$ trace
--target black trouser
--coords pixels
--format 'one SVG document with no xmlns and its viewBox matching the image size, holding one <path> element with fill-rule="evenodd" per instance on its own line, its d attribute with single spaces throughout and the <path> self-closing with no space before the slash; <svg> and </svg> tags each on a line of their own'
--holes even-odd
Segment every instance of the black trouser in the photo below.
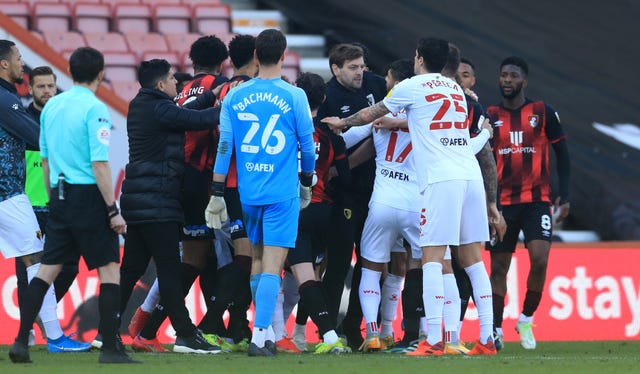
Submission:
<svg viewBox="0 0 640 374">
<path fill-rule="evenodd" d="M 189 316 L 184 300 L 181 280 L 179 271 L 181 264 L 178 248 L 180 231 L 181 227 L 178 222 L 166 222 L 137 225 L 129 225 L 124 247 L 124 254 L 120 270 L 121 278 L 121 313 L 125 310 L 127 302 L 137 281 L 144 273 L 152 256 L 155 262 L 162 304 L 167 312 L 177 336 L 189 336 L 195 333 L 196 329 Z"/>
</svg>

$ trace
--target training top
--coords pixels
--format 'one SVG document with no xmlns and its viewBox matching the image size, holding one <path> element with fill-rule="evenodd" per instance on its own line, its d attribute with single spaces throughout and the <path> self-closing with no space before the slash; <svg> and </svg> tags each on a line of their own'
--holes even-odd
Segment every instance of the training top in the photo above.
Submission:
<svg viewBox="0 0 640 374">
<path fill-rule="evenodd" d="M 307 173 L 313 172 L 315 165 L 312 118 L 306 95 L 302 89 L 293 86 L 279 78 L 271 79 L 255 78 L 229 91 L 223 102 L 220 118 L 220 141 L 213 173 L 226 175 L 229 167 L 232 149 L 235 154 L 238 174 L 238 189 L 242 204 L 257 205 L 275 204 L 299 196 L 298 167 L 298 150 L 300 149 L 300 163 L 302 172 Z"/>
<path fill-rule="evenodd" d="M 482 180 L 481 171 L 470 146 L 467 116 L 467 106 L 462 89 L 458 84 L 438 73 L 416 75 L 399 83 L 383 101 L 389 112 L 396 113 L 406 109 L 414 156 L 418 174 L 419 191 L 423 192 L 428 184 L 451 180 Z"/>
<path fill-rule="evenodd" d="M 53 97 L 48 101 L 43 110 L 41 116 L 40 150 L 42 158 L 48 158 L 50 186 L 57 187 L 59 174 L 64 173 L 66 183 L 75 184 L 97 184 L 92 167 L 92 162 L 101 162 L 109 160 L 109 146 L 112 124 L 106 105 L 98 99 L 90 89 L 82 86 L 74 85 L 71 89 Z"/>
</svg>

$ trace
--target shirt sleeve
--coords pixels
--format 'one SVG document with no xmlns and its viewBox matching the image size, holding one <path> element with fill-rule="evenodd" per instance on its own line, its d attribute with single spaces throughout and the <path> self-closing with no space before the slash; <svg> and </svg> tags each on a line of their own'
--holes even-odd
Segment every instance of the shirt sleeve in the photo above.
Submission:
<svg viewBox="0 0 640 374">
<path fill-rule="evenodd" d="M 98 102 L 88 111 L 86 120 L 90 150 L 90 156 L 91 162 L 100 162 L 109 160 L 109 148 L 112 124 L 107 108 L 104 104 Z"/>
<path fill-rule="evenodd" d="M 413 102 L 412 93 L 412 79 L 406 79 L 395 86 L 383 100 L 384 104 L 391 113 L 398 113 L 409 106 Z"/>
<path fill-rule="evenodd" d="M 306 96 L 303 91 L 299 89 L 295 102 L 294 114 L 296 118 L 296 131 L 300 148 L 300 163 L 301 171 L 305 173 L 313 172 L 315 168 L 315 147 L 313 139 L 313 135 L 314 127 L 311 113 Z"/>
<path fill-rule="evenodd" d="M 352 147 L 357 144 L 371 135 L 372 128 L 371 124 L 360 126 L 356 126 L 349 128 L 349 130 L 341 134 L 347 149 Z"/>
<path fill-rule="evenodd" d="M 552 144 L 566 137 L 566 135 L 563 130 L 558 113 L 550 106 L 545 104 L 546 122 L 545 132 L 547 137 Z"/>
<path fill-rule="evenodd" d="M 234 140 L 231 123 L 230 100 L 223 101 L 220 116 L 220 136 L 216 159 L 213 172 L 217 174 L 227 175 L 233 150 Z"/>
</svg>

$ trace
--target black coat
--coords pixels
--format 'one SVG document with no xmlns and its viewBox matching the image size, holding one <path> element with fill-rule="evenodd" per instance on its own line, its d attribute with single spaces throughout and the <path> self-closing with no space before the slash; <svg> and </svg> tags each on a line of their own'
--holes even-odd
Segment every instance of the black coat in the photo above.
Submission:
<svg viewBox="0 0 640 374">
<path fill-rule="evenodd" d="M 159 90 L 142 88 L 130 104 L 127 119 L 127 129 L 129 141 L 129 162 L 126 167 L 120 200 L 122 215 L 128 225 L 142 224 L 158 222 L 184 222 L 181 198 L 184 168 L 184 155 L 185 131 L 206 129 L 219 125 L 219 108 L 211 108 L 216 99 L 212 92 L 208 92 L 182 107 L 177 106 L 169 96 Z M 194 109 L 209 108 L 205 110 Z"/>
</svg>

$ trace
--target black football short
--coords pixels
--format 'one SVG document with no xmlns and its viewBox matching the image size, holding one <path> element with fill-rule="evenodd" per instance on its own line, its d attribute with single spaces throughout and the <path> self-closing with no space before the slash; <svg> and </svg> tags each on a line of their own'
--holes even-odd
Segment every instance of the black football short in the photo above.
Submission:
<svg viewBox="0 0 640 374">
<path fill-rule="evenodd" d="M 487 244 L 486 249 L 495 252 L 514 252 L 518 241 L 518 237 L 521 230 L 523 231 L 525 244 L 533 240 L 540 240 L 551 241 L 552 237 L 552 222 L 551 207 L 549 203 L 545 202 L 530 203 L 502 206 L 502 211 L 507 225 L 507 229 L 503 241 L 498 243 L 494 246 Z"/>
</svg>

